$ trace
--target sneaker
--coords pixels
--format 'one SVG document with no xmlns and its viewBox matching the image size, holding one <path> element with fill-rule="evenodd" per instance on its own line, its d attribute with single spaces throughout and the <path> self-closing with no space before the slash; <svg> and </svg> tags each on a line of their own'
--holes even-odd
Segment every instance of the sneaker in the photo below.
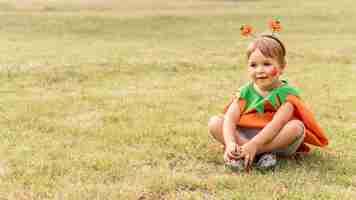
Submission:
<svg viewBox="0 0 356 200">
<path fill-rule="evenodd" d="M 272 169 L 276 166 L 277 162 L 277 159 L 275 154 L 271 153 L 265 153 L 260 156 L 256 164 L 256 167 L 259 169 L 263 170 Z"/>
<path fill-rule="evenodd" d="M 242 159 L 232 159 L 224 164 L 226 165 L 226 166 L 233 171 L 240 171 L 244 170 L 244 163 Z"/>
</svg>

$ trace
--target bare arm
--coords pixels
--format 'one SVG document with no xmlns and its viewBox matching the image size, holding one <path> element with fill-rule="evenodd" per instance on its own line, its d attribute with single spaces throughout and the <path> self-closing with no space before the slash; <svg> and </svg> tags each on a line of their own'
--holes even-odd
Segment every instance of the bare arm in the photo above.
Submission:
<svg viewBox="0 0 356 200">
<path fill-rule="evenodd" d="M 226 147 L 228 147 L 232 145 L 237 145 L 235 144 L 240 142 L 240 141 L 236 141 L 236 139 L 238 140 L 238 137 L 235 137 L 236 131 L 236 121 L 238 121 L 240 117 L 240 110 L 238 102 L 238 100 L 234 100 L 229 107 L 225 115 L 224 114 L 223 133 L 224 140 Z"/>
<path fill-rule="evenodd" d="M 273 118 L 271 122 L 266 125 L 258 135 L 253 138 L 251 142 L 255 143 L 256 144 L 258 148 L 264 144 L 268 143 L 273 140 L 273 139 L 278 133 L 285 124 L 292 118 L 294 110 L 294 108 L 292 104 L 288 102 L 287 102 L 281 106 L 276 113 Z"/>
<path fill-rule="evenodd" d="M 270 122 L 262 129 L 260 133 L 247 143 L 242 146 L 240 150 L 241 150 L 241 157 L 245 157 L 245 167 L 248 169 L 252 164 L 257 151 L 265 144 L 273 140 L 273 139 L 279 132 L 284 125 L 291 119 L 293 115 L 294 109 L 293 105 L 291 103 L 287 102 L 280 107 L 274 116 L 271 122 Z"/>
</svg>

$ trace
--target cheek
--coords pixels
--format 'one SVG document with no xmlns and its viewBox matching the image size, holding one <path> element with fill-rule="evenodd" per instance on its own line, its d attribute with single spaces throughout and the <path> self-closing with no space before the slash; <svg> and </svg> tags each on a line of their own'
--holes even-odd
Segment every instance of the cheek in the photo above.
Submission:
<svg viewBox="0 0 356 200">
<path fill-rule="evenodd" d="M 276 67 L 272 67 L 269 73 L 271 74 L 269 75 L 276 76 L 278 73 L 278 69 Z"/>
</svg>

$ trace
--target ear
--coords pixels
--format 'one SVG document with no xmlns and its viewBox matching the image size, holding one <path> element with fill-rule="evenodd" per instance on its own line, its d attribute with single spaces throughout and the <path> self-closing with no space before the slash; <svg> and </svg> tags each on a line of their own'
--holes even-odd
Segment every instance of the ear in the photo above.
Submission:
<svg viewBox="0 0 356 200">
<path fill-rule="evenodd" d="M 281 75 L 282 75 L 286 67 L 287 67 L 287 63 L 284 64 L 280 66 L 280 72 L 279 70 L 280 74 Z"/>
<path fill-rule="evenodd" d="M 287 67 L 287 63 L 286 62 L 283 66 L 283 70 L 284 69 Z"/>
</svg>

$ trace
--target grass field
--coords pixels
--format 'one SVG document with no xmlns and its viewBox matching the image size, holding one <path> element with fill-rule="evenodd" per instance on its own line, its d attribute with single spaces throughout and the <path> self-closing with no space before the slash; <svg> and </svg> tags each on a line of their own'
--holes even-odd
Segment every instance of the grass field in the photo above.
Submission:
<svg viewBox="0 0 356 200">
<path fill-rule="evenodd" d="M 0 145 L 0 199 L 137 199 L 141 200 L 176 199 L 356 199 L 356 61 L 354 0 L 318 0 L 301 2 L 290 0 L 157 0 L 103 1 L 37 0 L 8 1 L 0 0 L 0 7 Z M 288 65 L 286 77 L 303 91 L 302 96 L 330 137 L 331 143 L 328 151 L 316 149 L 300 162 L 289 160 L 282 160 L 274 172 L 253 171 L 249 174 L 233 175 L 223 166 L 222 151 L 207 134 L 207 122 L 210 116 L 219 114 L 233 92 L 246 80 L 245 50 L 248 40 L 239 37 L 240 24 L 249 23 L 261 31 L 267 30 L 266 21 L 273 16 L 280 16 L 285 27 L 280 39 L 286 42 Z"/>
</svg>

